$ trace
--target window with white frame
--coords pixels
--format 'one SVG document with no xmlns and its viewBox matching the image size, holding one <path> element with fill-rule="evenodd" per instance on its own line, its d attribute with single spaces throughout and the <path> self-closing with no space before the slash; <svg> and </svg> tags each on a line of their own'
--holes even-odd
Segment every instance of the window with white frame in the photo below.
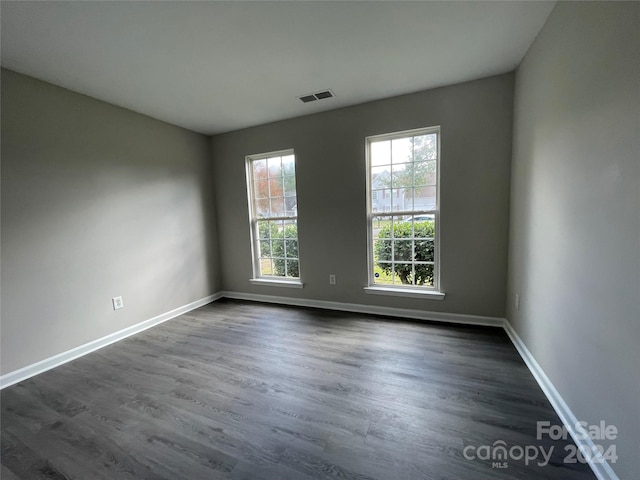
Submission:
<svg viewBox="0 0 640 480">
<path fill-rule="evenodd" d="M 300 275 L 298 251 L 296 182 L 295 175 L 295 157 L 293 150 L 248 156 L 246 160 L 253 256 L 254 279 L 266 279 L 299 281 Z"/>
<path fill-rule="evenodd" d="M 439 207 L 438 202 L 439 151 L 440 131 L 439 126 L 415 130 L 368 137 L 366 141 L 368 178 L 367 185 L 368 227 L 369 283 L 371 287 L 386 287 L 390 289 L 437 290 L 439 285 L 438 244 Z"/>
</svg>

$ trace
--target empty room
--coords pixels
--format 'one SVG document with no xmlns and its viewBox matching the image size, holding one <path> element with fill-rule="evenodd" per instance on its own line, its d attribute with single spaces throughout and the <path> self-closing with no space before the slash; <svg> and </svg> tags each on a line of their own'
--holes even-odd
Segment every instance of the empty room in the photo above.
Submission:
<svg viewBox="0 0 640 480">
<path fill-rule="evenodd" d="M 640 473 L 640 1 L 56 1 L 1 1 L 0 479 L 459 480 L 518 479 L 567 480 L 637 480 Z"/>
</svg>

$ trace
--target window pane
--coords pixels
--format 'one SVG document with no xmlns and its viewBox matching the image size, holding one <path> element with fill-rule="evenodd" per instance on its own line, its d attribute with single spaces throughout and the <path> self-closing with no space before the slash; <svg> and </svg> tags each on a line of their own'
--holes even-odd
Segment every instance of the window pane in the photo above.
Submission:
<svg viewBox="0 0 640 480">
<path fill-rule="evenodd" d="M 414 210 L 435 210 L 437 201 L 436 197 L 437 193 L 436 190 L 436 186 L 425 186 L 427 187 L 416 188 L 414 195 Z"/>
<path fill-rule="evenodd" d="M 284 191 L 283 186 L 283 179 L 281 176 L 276 178 L 271 178 L 268 180 L 269 184 L 269 197 L 279 197 L 283 196 Z"/>
<path fill-rule="evenodd" d="M 371 172 L 371 185 L 373 189 L 387 188 L 391 187 L 391 165 L 385 165 L 383 166 L 372 167 Z"/>
<path fill-rule="evenodd" d="M 434 286 L 434 266 L 431 264 L 415 264 L 415 285 Z"/>
<path fill-rule="evenodd" d="M 392 188 L 395 188 L 407 186 L 412 186 L 412 177 L 410 168 L 406 162 L 401 164 L 394 164 L 392 168 L 392 179 L 391 184 Z"/>
<path fill-rule="evenodd" d="M 436 185 L 437 181 L 436 162 L 434 161 L 429 161 L 425 162 L 418 162 L 414 164 L 414 185 L 418 186 L 427 185 Z"/>
<path fill-rule="evenodd" d="M 296 196 L 289 196 L 291 197 L 286 197 L 284 198 L 285 206 L 284 204 L 285 210 L 285 215 L 288 216 L 296 216 L 297 214 L 297 200 Z"/>
<path fill-rule="evenodd" d="M 413 282 L 413 264 L 408 262 L 403 262 L 401 263 L 394 263 L 394 272 L 396 276 L 394 283 L 399 283 L 403 285 L 411 285 Z"/>
<path fill-rule="evenodd" d="M 390 141 L 386 141 L 380 141 L 372 142 L 370 146 L 371 164 L 373 167 L 382 165 L 391 164 L 391 146 Z"/>
<path fill-rule="evenodd" d="M 283 197 L 270 198 L 270 216 L 284 216 L 284 205 L 285 205 Z"/>
<path fill-rule="evenodd" d="M 434 215 L 430 214 L 425 214 L 423 215 L 417 215 L 413 217 L 414 238 L 434 238 L 435 234 L 435 224 Z"/>
<path fill-rule="evenodd" d="M 413 185 L 419 186 L 428 184 L 427 178 L 428 174 L 433 162 L 416 162 L 412 164 L 413 181 Z"/>
<path fill-rule="evenodd" d="M 282 156 L 282 174 L 286 176 L 295 176 L 295 157 L 292 155 Z"/>
<path fill-rule="evenodd" d="M 277 228 L 274 222 L 266 221 L 258 221 L 258 237 L 260 240 L 265 239 L 269 240 L 276 231 L 277 233 Z"/>
<path fill-rule="evenodd" d="M 418 136 L 414 137 L 414 161 L 434 160 L 437 159 L 437 134 L 427 134 L 429 135 Z"/>
<path fill-rule="evenodd" d="M 425 187 L 409 188 L 401 190 L 404 200 L 402 203 L 404 210 L 411 211 L 436 210 L 436 186 L 427 186 Z M 397 202 L 401 201 L 399 198 Z"/>
<path fill-rule="evenodd" d="M 296 183 L 295 176 L 285 176 L 283 179 L 283 187 L 284 195 L 289 197 L 293 196 L 294 198 L 296 195 Z"/>
<path fill-rule="evenodd" d="M 403 206 L 402 210 L 409 211 L 414 210 L 414 188 L 403 188 L 398 190 L 399 193 L 401 193 L 402 202 L 402 206 Z"/>
<path fill-rule="evenodd" d="M 271 256 L 274 257 L 284 257 L 284 240 L 282 239 L 272 239 L 271 244 Z"/>
<path fill-rule="evenodd" d="M 285 271 L 286 267 L 285 263 L 285 259 L 281 258 L 274 258 L 273 261 L 273 271 L 272 275 L 284 277 L 285 275 Z"/>
<path fill-rule="evenodd" d="M 271 251 L 270 242 L 267 240 L 260 240 L 259 243 L 259 256 L 262 257 L 268 257 L 271 255 Z"/>
<path fill-rule="evenodd" d="M 299 261 L 295 259 L 291 260 L 287 259 L 287 276 L 290 277 L 299 277 Z"/>
<path fill-rule="evenodd" d="M 434 262 L 434 239 L 417 239 L 415 242 L 415 255 L 414 259 L 417 261 L 423 261 Z"/>
<path fill-rule="evenodd" d="M 260 271 L 260 275 L 272 275 L 273 270 L 272 261 L 270 258 L 260 258 L 259 261 Z"/>
<path fill-rule="evenodd" d="M 269 212 L 269 200 L 268 198 L 265 198 L 261 199 L 257 199 L 255 203 L 255 213 L 257 217 L 264 217 L 268 216 Z"/>
<path fill-rule="evenodd" d="M 281 168 L 281 157 L 272 157 L 267 160 L 268 164 L 268 167 L 269 177 L 279 177 L 282 175 Z"/>
<path fill-rule="evenodd" d="M 411 238 L 411 223 L 407 221 L 405 217 L 401 215 L 397 216 L 393 215 L 393 238 Z"/>
<path fill-rule="evenodd" d="M 379 234 L 381 238 L 391 238 L 391 229 L 390 231 L 392 221 L 390 216 L 381 216 L 374 216 L 372 219 L 372 224 L 373 228 L 374 238 L 377 238 Z"/>
<path fill-rule="evenodd" d="M 375 262 L 387 262 L 393 260 L 392 256 L 393 254 L 393 241 L 385 239 L 378 239 L 375 243 L 374 254 L 374 258 Z"/>
<path fill-rule="evenodd" d="M 394 261 L 409 261 L 413 260 L 413 240 L 394 240 Z"/>
<path fill-rule="evenodd" d="M 289 239 L 285 240 L 285 254 L 287 258 L 297 258 L 298 256 L 298 243 L 297 238 L 295 239 Z"/>
<path fill-rule="evenodd" d="M 266 159 L 262 159 L 260 160 L 256 160 L 252 162 L 253 168 L 253 172 L 254 178 L 266 178 L 267 174 L 267 166 Z"/>
<path fill-rule="evenodd" d="M 266 160 L 260 160 L 253 162 L 253 171 L 254 193 L 255 198 L 263 198 L 268 197 L 268 188 L 267 173 Z"/>
<path fill-rule="evenodd" d="M 396 139 L 392 140 L 392 161 L 394 164 L 399 163 L 404 163 L 412 161 L 412 139 L 409 137 L 405 138 Z"/>
<path fill-rule="evenodd" d="M 391 189 L 384 189 L 377 191 L 375 198 L 372 198 L 372 202 L 371 204 L 373 212 L 391 212 Z"/>
<path fill-rule="evenodd" d="M 389 285 L 393 284 L 393 271 L 391 263 L 387 263 L 379 262 L 374 267 L 374 284 Z"/>
<path fill-rule="evenodd" d="M 393 216 L 393 237 L 397 239 L 408 239 L 412 238 L 412 226 L 411 222 L 407 220 L 402 216 Z"/>
<path fill-rule="evenodd" d="M 271 232 L 271 237 L 274 238 L 283 238 L 284 236 L 284 222 L 280 220 L 276 220 L 278 221 L 273 221 L 271 222 L 273 226 Z"/>
</svg>

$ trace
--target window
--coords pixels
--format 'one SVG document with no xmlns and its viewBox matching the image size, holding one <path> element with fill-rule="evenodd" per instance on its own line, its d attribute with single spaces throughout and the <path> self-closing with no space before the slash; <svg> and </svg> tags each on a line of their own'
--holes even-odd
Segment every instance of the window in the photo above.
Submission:
<svg viewBox="0 0 640 480">
<path fill-rule="evenodd" d="M 366 138 L 368 179 L 367 186 L 369 274 L 369 293 L 397 292 L 443 295 L 438 291 L 438 228 L 439 216 L 438 193 L 439 151 L 440 127 L 427 128 Z"/>
<path fill-rule="evenodd" d="M 249 156 L 246 163 L 247 171 L 253 257 L 254 281 L 275 281 L 288 282 L 301 285 L 299 281 L 300 275 L 298 250 L 296 182 L 295 175 L 295 158 L 293 150 Z"/>
</svg>

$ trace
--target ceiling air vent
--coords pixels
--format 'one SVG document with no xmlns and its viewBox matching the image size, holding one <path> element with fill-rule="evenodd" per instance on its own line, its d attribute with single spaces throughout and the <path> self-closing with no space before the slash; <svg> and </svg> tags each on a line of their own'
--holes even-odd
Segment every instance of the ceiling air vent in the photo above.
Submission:
<svg viewBox="0 0 640 480">
<path fill-rule="evenodd" d="M 322 91 L 310 94 L 306 94 L 298 97 L 303 103 L 307 103 L 315 101 L 333 97 L 335 96 L 333 92 L 329 90 Z"/>
</svg>

